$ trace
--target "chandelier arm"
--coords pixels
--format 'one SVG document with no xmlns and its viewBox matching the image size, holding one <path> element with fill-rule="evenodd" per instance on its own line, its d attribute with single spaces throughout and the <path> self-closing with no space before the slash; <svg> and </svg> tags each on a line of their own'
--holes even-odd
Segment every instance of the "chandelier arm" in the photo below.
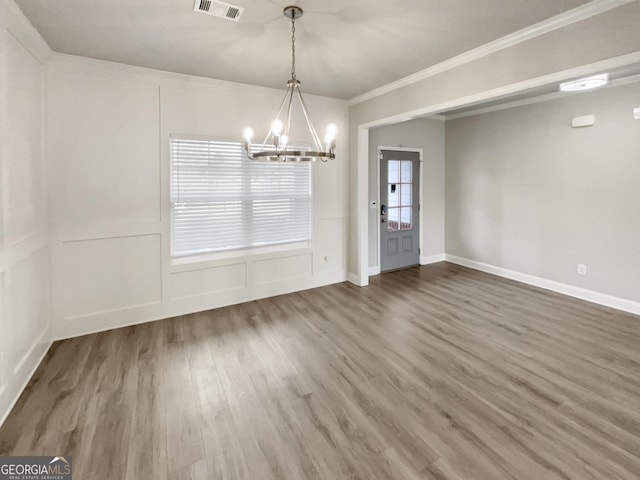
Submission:
<svg viewBox="0 0 640 480">
<path fill-rule="evenodd" d="M 285 104 L 286 100 L 289 95 L 289 89 L 288 87 L 286 91 L 275 118 L 278 119 L 282 111 Z M 262 143 L 261 147 L 261 151 L 264 151 L 264 146 L 266 145 L 270 135 L 271 135 L 271 130 L 268 130 L 268 131 L 264 140 Z"/>
<path fill-rule="evenodd" d="M 302 109 L 304 115 L 309 129 L 311 133 L 318 151 L 323 151 L 324 149 L 321 142 L 319 137 L 310 119 L 310 117 L 300 89 L 298 87 L 297 91 L 298 97 L 300 101 Z"/>
<path fill-rule="evenodd" d="M 270 130 L 267 134 L 267 135 L 264 140 L 261 144 L 261 152 L 264 151 L 265 146 L 267 141 L 270 134 Z M 253 158 L 253 156 L 249 151 L 249 154 L 250 158 Z"/>
<path fill-rule="evenodd" d="M 289 96 L 289 101 L 287 113 L 287 119 L 285 133 L 288 138 L 290 135 L 290 128 L 292 113 L 293 98 L 295 86 L 293 85 L 292 84 L 291 89 Z M 288 88 L 287 93 L 289 93 L 289 89 Z"/>
</svg>

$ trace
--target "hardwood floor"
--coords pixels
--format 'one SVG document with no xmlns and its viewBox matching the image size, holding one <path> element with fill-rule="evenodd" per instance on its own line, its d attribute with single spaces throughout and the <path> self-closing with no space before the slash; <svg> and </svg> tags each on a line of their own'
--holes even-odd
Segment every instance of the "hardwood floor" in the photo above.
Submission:
<svg viewBox="0 0 640 480">
<path fill-rule="evenodd" d="M 383 274 L 364 289 L 345 283 L 153 323 L 77 338 L 55 343 L 0 432 L 0 454 L 73 455 L 74 478 L 81 480 L 104 479 L 334 479 L 533 480 L 582 479 L 605 480 L 640 478 L 640 318 L 447 263 Z"/>
</svg>

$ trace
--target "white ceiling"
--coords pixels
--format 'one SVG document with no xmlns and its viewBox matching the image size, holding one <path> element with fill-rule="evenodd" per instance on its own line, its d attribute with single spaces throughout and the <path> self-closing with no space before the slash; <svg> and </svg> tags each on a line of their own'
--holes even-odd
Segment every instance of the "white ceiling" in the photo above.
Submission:
<svg viewBox="0 0 640 480">
<path fill-rule="evenodd" d="M 301 6 L 306 13 L 297 23 L 297 73 L 305 92 L 340 98 L 351 98 L 523 28 L 589 2 L 586 0 L 231 0 L 226 1 L 246 8 L 239 23 L 212 17 L 193 11 L 193 0 L 15 0 L 54 51 L 175 72 L 278 88 L 283 88 L 290 72 L 290 21 L 282 15 L 282 8 L 291 3 Z"/>
</svg>

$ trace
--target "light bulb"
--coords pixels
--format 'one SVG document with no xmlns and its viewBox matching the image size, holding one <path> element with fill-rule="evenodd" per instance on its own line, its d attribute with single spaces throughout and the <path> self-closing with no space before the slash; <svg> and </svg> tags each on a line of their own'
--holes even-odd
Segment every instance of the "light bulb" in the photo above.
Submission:
<svg viewBox="0 0 640 480">
<path fill-rule="evenodd" d="M 274 136 L 279 136 L 282 131 L 283 125 L 282 121 L 280 119 L 276 119 L 272 122 L 271 131 Z"/>
<path fill-rule="evenodd" d="M 282 135 L 280 138 L 280 142 L 283 148 L 288 144 L 288 136 L 286 135 Z"/>
<path fill-rule="evenodd" d="M 252 139 L 254 134 L 254 130 L 250 127 L 246 127 L 243 132 L 243 136 L 244 138 L 247 142 L 251 142 Z"/>
<path fill-rule="evenodd" d="M 337 133 L 337 127 L 335 123 L 329 123 L 326 129 L 326 133 L 325 140 L 328 144 L 329 143 L 336 139 Z"/>
</svg>

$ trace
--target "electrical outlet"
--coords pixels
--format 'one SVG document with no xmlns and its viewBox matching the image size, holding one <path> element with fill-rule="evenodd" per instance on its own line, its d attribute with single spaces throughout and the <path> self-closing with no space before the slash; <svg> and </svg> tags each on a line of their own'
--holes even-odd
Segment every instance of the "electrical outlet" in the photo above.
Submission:
<svg viewBox="0 0 640 480">
<path fill-rule="evenodd" d="M 633 115 L 634 119 L 639 120 L 640 120 L 640 107 L 637 107 L 633 109 Z"/>
<path fill-rule="evenodd" d="M 587 275 L 587 265 L 583 264 L 578 264 L 577 267 L 577 273 L 580 275 Z"/>
</svg>

